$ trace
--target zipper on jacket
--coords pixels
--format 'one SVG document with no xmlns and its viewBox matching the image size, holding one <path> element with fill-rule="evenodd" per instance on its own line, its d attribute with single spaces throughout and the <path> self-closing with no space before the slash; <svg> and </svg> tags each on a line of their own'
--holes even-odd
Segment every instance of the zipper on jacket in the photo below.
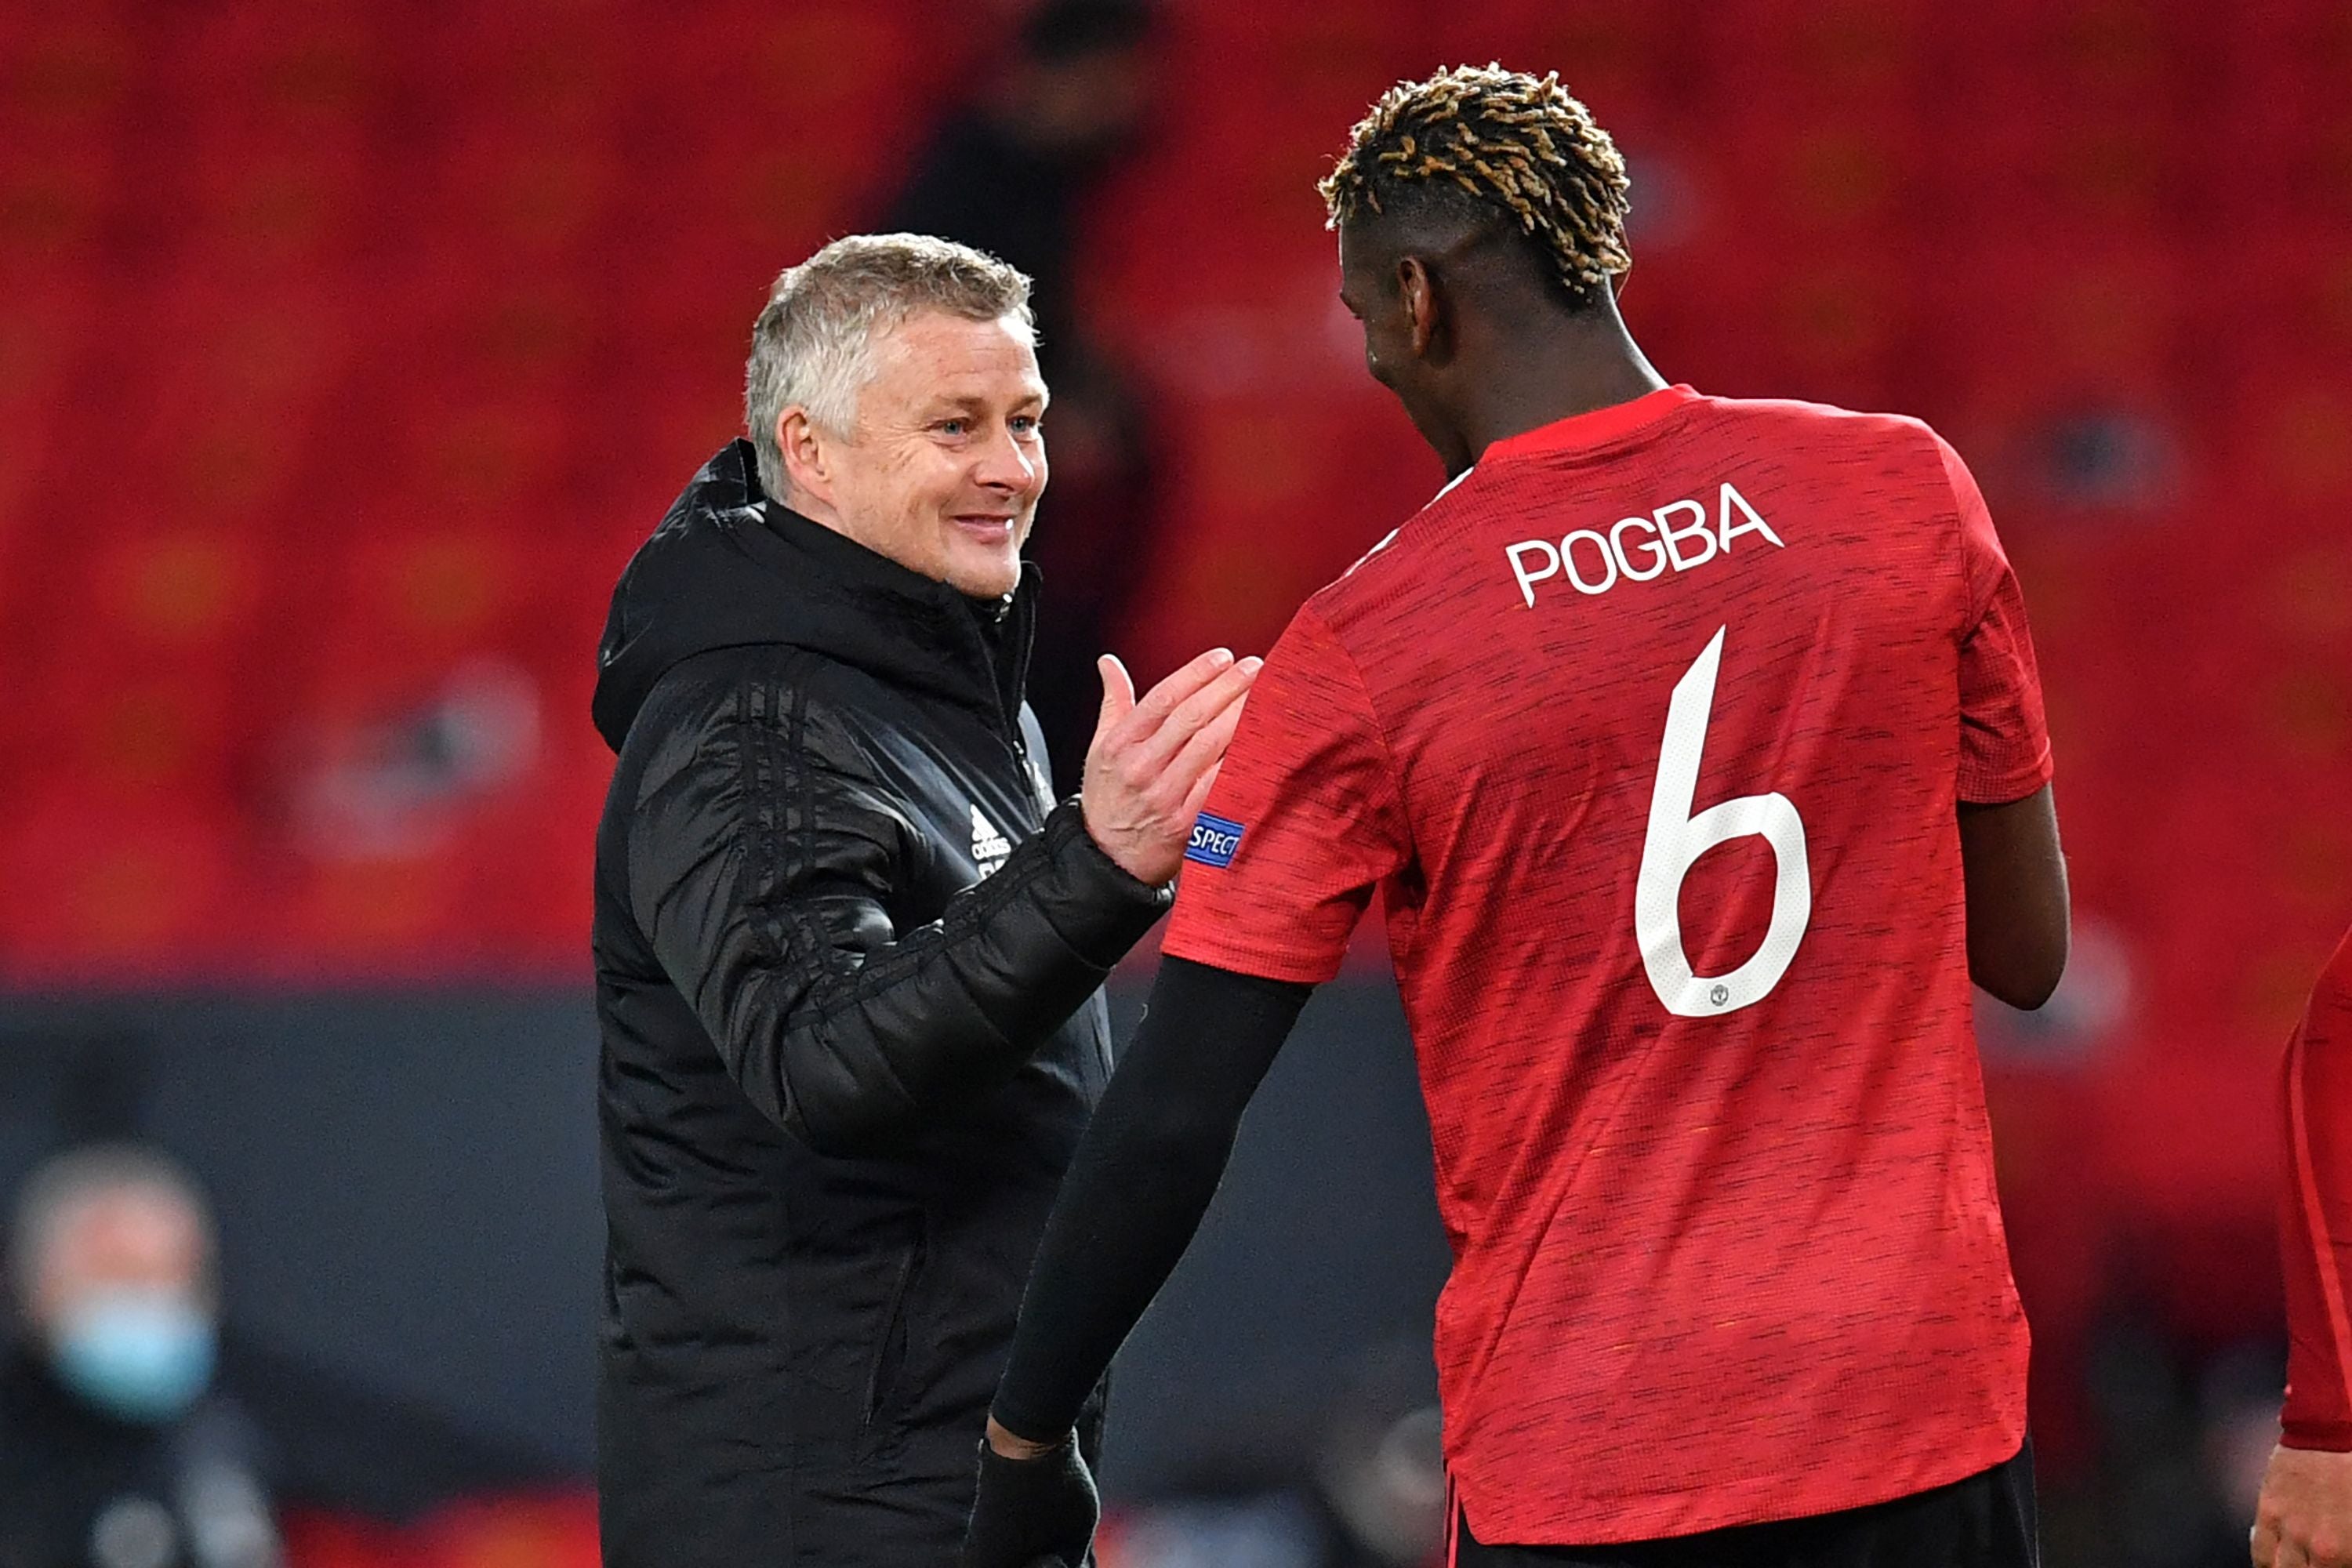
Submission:
<svg viewBox="0 0 2352 1568">
<path fill-rule="evenodd" d="M 1034 599 L 1024 600 L 1017 594 L 1008 596 L 995 619 L 995 629 L 1005 641 L 996 646 L 985 635 L 982 639 L 990 668 L 990 683 L 995 693 L 1002 734 L 1019 765 L 1025 784 L 1031 770 L 1031 755 L 1020 720 L 1026 674 L 1034 647 L 1036 619 Z"/>
<path fill-rule="evenodd" d="M 926 1234 L 920 1227 L 900 1263 L 871 1366 L 865 1395 L 862 1426 L 869 1431 L 881 1413 L 886 1394 L 903 1378 L 911 1289 L 926 1253 Z"/>
</svg>

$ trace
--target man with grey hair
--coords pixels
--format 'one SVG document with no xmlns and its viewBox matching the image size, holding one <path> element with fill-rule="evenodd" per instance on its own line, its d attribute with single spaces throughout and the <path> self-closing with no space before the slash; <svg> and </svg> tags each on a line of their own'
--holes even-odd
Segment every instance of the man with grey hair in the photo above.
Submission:
<svg viewBox="0 0 2352 1568">
<path fill-rule="evenodd" d="M 838 240 L 781 277 L 755 328 L 746 390 L 748 433 L 700 470 L 623 575 L 604 638 L 594 719 L 619 757 L 598 838 L 593 942 L 604 1043 L 600 1102 L 609 1247 L 601 1353 L 599 1472 L 605 1563 L 616 1568 L 694 1564 L 945 1564 L 954 1559 L 973 1491 L 974 1457 L 1032 1256 L 1066 1164 L 1109 1071 L 1103 977 L 1157 920 L 1258 662 L 1213 649 L 1139 699 L 1117 658 L 1102 659 L 1103 709 L 1077 795 L 1057 805 L 1023 692 L 1036 584 L 1020 557 L 1047 473 L 1027 279 L 977 250 L 901 234 Z"/>
</svg>

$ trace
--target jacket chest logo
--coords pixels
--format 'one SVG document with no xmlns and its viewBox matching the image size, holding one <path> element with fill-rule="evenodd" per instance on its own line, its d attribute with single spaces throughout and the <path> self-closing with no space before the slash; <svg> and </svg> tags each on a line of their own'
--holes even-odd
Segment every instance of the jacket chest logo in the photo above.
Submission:
<svg viewBox="0 0 2352 1568">
<path fill-rule="evenodd" d="M 982 879 L 991 875 L 1002 867 L 1012 853 L 1013 846 L 1008 837 L 988 820 L 978 805 L 971 806 L 971 856 Z"/>
</svg>

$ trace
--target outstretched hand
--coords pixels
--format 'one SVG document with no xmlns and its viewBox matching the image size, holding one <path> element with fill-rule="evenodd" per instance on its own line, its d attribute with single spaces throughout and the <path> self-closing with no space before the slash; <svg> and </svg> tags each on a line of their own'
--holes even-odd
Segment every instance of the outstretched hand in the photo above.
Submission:
<svg viewBox="0 0 2352 1568">
<path fill-rule="evenodd" d="M 1138 700 L 1129 673 L 1117 657 L 1106 655 L 1097 662 L 1105 688 L 1097 726 L 1085 762 L 1081 805 L 1089 835 L 1109 858 L 1142 882 L 1161 883 L 1174 878 L 1192 826 L 1206 800 L 1263 660 L 1254 658 L 1236 660 L 1228 649 L 1218 648 L 1201 655 Z"/>
<path fill-rule="evenodd" d="M 1021 1451 L 1034 1457 L 1009 1457 L 987 1439 L 981 1444 L 979 1489 L 961 1554 L 961 1568 L 1085 1568 L 1100 1510 L 1094 1479 L 1079 1452 L 1075 1433 L 1053 1446 L 1021 1445 Z"/>
</svg>

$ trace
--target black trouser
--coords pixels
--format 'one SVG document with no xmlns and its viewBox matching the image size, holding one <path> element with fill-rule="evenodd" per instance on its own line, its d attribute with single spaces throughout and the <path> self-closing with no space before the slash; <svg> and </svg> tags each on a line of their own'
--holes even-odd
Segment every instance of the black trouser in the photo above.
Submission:
<svg viewBox="0 0 2352 1568">
<path fill-rule="evenodd" d="M 1955 1483 L 1885 1502 L 1823 1515 L 1728 1528 L 1699 1534 L 1637 1542 L 1584 1547 L 1488 1546 L 1474 1540 L 1465 1517 L 1459 1520 L 1454 1568 L 2039 1568 L 2035 1500 L 2030 1444 L 2007 1462 Z"/>
</svg>

